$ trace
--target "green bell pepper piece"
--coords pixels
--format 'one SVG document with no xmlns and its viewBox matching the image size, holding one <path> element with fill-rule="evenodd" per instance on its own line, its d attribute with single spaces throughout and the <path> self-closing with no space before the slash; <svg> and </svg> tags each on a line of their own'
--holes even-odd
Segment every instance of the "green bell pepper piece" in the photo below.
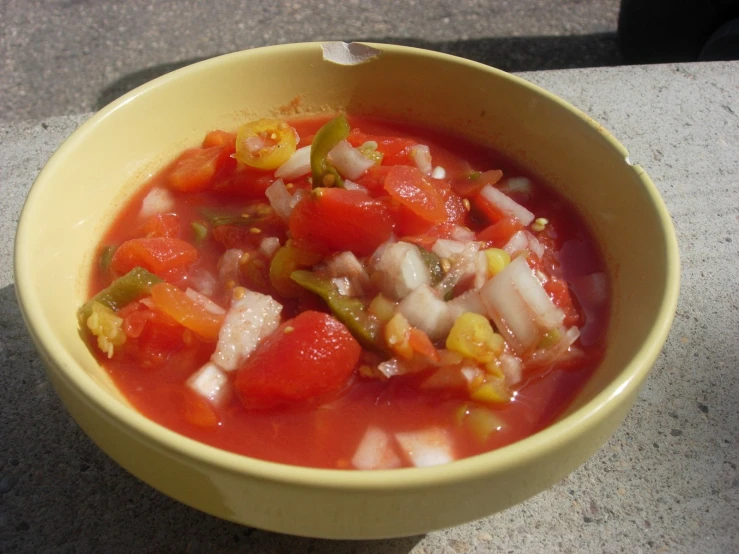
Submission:
<svg viewBox="0 0 739 554">
<path fill-rule="evenodd" d="M 340 115 L 323 125 L 316 134 L 311 145 L 310 157 L 312 174 L 312 184 L 313 188 L 334 186 L 343 187 L 343 181 L 336 169 L 329 164 L 327 157 L 331 149 L 348 136 L 351 129 L 344 113 Z"/>
<path fill-rule="evenodd" d="M 304 270 L 298 270 L 291 273 L 291 279 L 307 290 L 314 293 L 324 300 L 335 317 L 344 324 L 363 347 L 385 354 L 389 354 L 382 333 L 382 327 L 380 322 L 367 313 L 365 306 L 360 300 L 340 294 L 329 278 L 322 277 L 312 272 Z"/>
<path fill-rule="evenodd" d="M 140 267 L 135 267 L 126 274 L 116 280 L 109 286 L 98 293 L 78 310 L 78 319 L 83 327 L 92 313 L 92 303 L 97 302 L 113 310 L 117 311 L 132 302 L 148 294 L 153 285 L 163 281 L 159 277 Z"/>
</svg>

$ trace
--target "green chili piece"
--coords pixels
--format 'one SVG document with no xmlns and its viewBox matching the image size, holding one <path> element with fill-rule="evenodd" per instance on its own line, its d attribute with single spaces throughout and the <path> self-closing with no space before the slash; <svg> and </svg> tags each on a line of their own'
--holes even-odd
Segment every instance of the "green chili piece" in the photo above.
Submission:
<svg viewBox="0 0 739 554">
<path fill-rule="evenodd" d="M 344 114 L 340 115 L 323 125 L 316 134 L 312 142 L 310 155 L 312 175 L 312 180 L 313 188 L 322 187 L 343 186 L 343 181 L 337 171 L 329 163 L 327 157 L 331 149 L 347 137 L 351 129 L 347 120 Z"/>
<path fill-rule="evenodd" d="M 205 241 L 208 236 L 208 228 L 206 224 L 200 221 L 194 221 L 190 224 L 194 234 L 194 238 L 196 245 L 201 245 Z"/>
<path fill-rule="evenodd" d="M 419 246 L 418 249 L 422 259 L 429 271 L 431 279 L 431 285 L 434 286 L 441 281 L 444 276 L 440 258 L 434 253 Z"/>
<path fill-rule="evenodd" d="M 380 322 L 368 314 L 364 305 L 360 300 L 341 295 L 335 287 L 329 278 L 322 277 L 312 272 L 304 270 L 298 270 L 291 273 L 291 279 L 307 290 L 314 293 L 324 300 L 335 317 L 345 325 L 360 344 L 366 348 L 383 353 L 388 354 L 382 334 L 382 328 Z"/>
<path fill-rule="evenodd" d="M 104 247 L 102 251 L 99 259 L 99 263 L 100 267 L 104 272 L 108 271 L 112 262 L 112 259 L 117 247 L 113 245 L 109 245 Z"/>
<path fill-rule="evenodd" d="M 116 280 L 109 286 L 98 293 L 78 310 L 78 318 L 83 328 L 92 311 L 92 302 L 97 302 L 115 311 L 119 310 L 128 304 L 149 293 L 150 289 L 153 285 L 162 281 L 159 277 L 140 267 L 135 267 L 126 274 Z"/>
</svg>

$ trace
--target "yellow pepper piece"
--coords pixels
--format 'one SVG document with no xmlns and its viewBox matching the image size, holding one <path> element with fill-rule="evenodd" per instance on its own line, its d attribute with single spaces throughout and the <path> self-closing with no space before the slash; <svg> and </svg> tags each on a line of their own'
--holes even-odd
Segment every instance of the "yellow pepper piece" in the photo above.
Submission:
<svg viewBox="0 0 739 554">
<path fill-rule="evenodd" d="M 446 348 L 482 363 L 488 363 L 494 361 L 503 350 L 505 345 L 503 338 L 494 332 L 487 318 L 479 314 L 467 312 L 457 318 L 446 340 Z"/>
<path fill-rule="evenodd" d="M 501 272 L 511 261 L 510 256 L 505 250 L 495 248 L 485 249 L 484 251 L 487 261 L 489 273 L 494 276 Z"/>
<path fill-rule="evenodd" d="M 410 359 L 413 355 L 413 351 L 410 345 L 409 340 L 411 327 L 409 323 L 402 314 L 397 313 L 389 320 L 385 327 L 384 332 L 385 340 L 388 347 L 396 354 L 404 358 Z"/>
<path fill-rule="evenodd" d="M 482 402 L 496 404 L 508 402 L 512 398 L 504 380 L 496 380 L 489 380 L 485 382 L 470 393 L 470 397 L 475 400 Z"/>
<path fill-rule="evenodd" d="M 93 335 L 97 337 L 97 342 L 99 349 L 106 354 L 108 358 L 112 358 L 116 347 L 123 345 L 126 341 L 126 336 L 122 329 L 123 319 L 116 315 L 112 309 L 98 302 L 93 302 L 91 306 L 91 314 L 86 321 L 86 325 Z"/>
<path fill-rule="evenodd" d="M 247 165 L 258 169 L 269 170 L 276 169 L 288 160 L 296 150 L 297 144 L 297 138 L 295 130 L 285 122 L 274 119 L 260 119 L 242 125 L 238 130 L 236 140 L 236 151 L 235 156 L 237 160 Z"/>
</svg>

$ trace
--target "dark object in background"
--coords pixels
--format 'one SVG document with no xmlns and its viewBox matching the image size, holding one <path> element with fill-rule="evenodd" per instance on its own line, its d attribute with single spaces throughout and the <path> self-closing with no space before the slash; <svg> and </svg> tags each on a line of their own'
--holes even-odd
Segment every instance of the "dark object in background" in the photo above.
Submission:
<svg viewBox="0 0 739 554">
<path fill-rule="evenodd" d="M 715 60 L 726 60 L 739 59 L 739 0 L 622 0 L 620 9 L 618 27 L 619 43 L 622 54 L 627 63 L 659 63 L 680 61 Z"/>
</svg>

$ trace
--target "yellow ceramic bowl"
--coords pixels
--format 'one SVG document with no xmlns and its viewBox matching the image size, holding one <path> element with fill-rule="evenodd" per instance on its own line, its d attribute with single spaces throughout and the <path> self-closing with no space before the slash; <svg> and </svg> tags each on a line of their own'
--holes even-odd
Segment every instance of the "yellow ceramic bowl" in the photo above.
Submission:
<svg viewBox="0 0 739 554">
<path fill-rule="evenodd" d="M 572 471 L 602 445 L 625 417 L 665 341 L 676 306 L 679 274 L 678 252 L 673 228 L 662 199 L 642 168 L 628 164 L 626 150 L 598 124 L 553 95 L 522 80 L 486 66 L 441 54 L 398 46 L 375 45 L 381 52 L 378 58 L 352 67 L 324 61 L 320 44 L 296 44 L 245 51 L 202 62 L 157 79 L 114 102 L 79 128 L 51 158 L 31 189 L 19 223 L 15 255 L 15 279 L 22 312 L 50 378 L 62 400 L 84 431 L 121 466 L 162 492 L 200 510 L 239 523 L 292 534 L 331 538 L 368 538 L 410 535 L 463 523 L 509 507 L 545 489 Z M 309 469 L 261 461 L 218 450 L 179 435 L 143 417 L 126 403 L 80 339 L 75 312 L 84 301 L 92 254 L 101 233 L 137 186 L 156 168 L 184 147 L 198 143 L 211 128 L 235 128 L 239 122 L 265 115 L 342 110 L 429 123 L 489 143 L 555 187 L 582 211 L 605 252 L 613 285 L 613 303 L 607 353 L 600 368 L 566 414 L 546 430 L 503 449 L 440 467 L 369 472 Z"/>
</svg>

